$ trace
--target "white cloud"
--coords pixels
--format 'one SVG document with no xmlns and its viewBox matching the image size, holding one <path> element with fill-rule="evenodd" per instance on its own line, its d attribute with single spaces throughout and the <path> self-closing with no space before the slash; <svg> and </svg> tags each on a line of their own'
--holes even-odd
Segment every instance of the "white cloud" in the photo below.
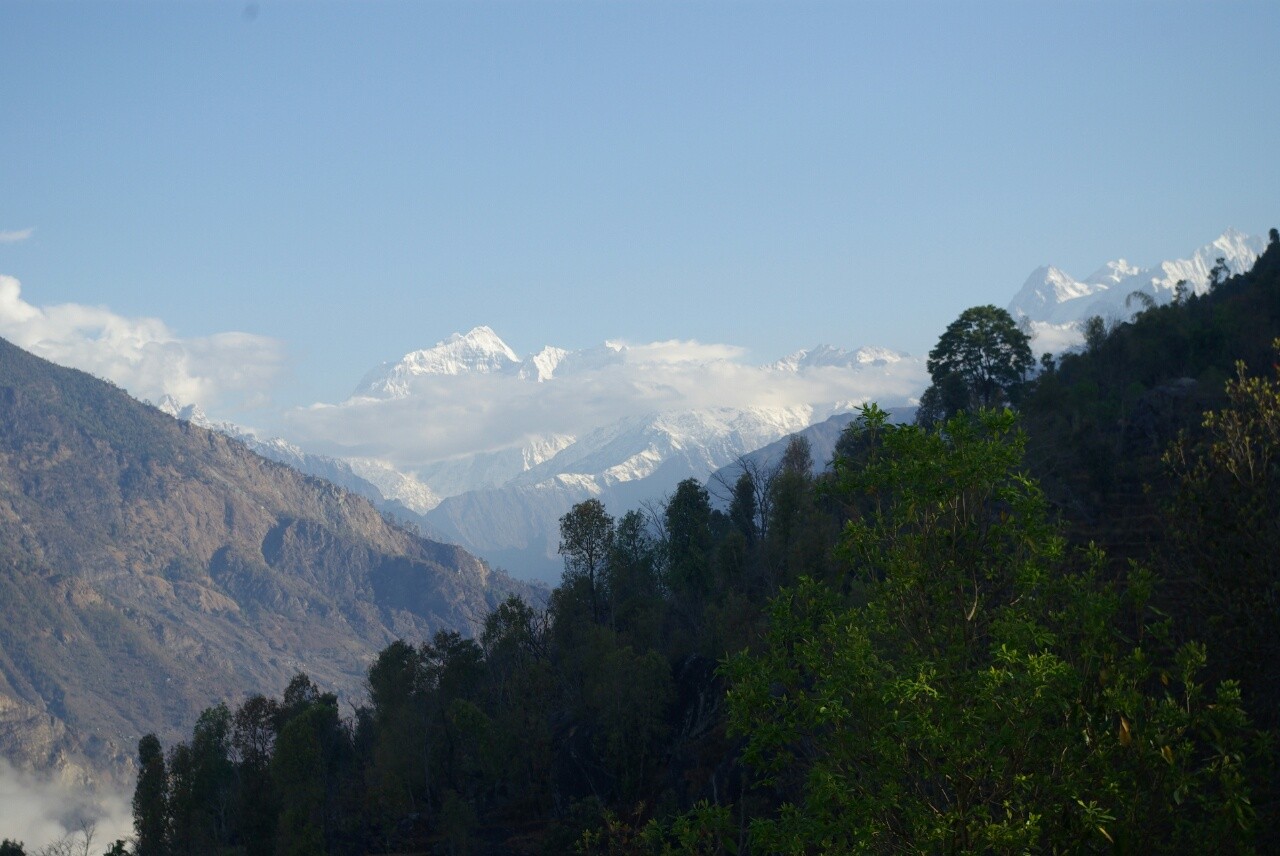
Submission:
<svg viewBox="0 0 1280 856">
<path fill-rule="evenodd" d="M 1060 355 L 1074 348 L 1079 348 L 1084 340 L 1081 322 L 1074 321 L 1057 324 L 1039 321 L 1028 321 L 1028 327 L 1032 338 L 1030 344 L 1036 354 L 1050 353 Z"/>
<path fill-rule="evenodd" d="M 102 852 L 116 839 L 129 839 L 133 834 L 131 809 L 123 797 L 116 795 L 98 795 L 81 788 L 61 784 L 44 777 L 16 770 L 5 759 L 0 759 L 0 803 L 3 807 L 0 837 L 25 842 L 27 853 L 35 853 L 41 848 L 72 835 L 82 842 L 84 830 L 93 828 L 92 854 Z"/>
<path fill-rule="evenodd" d="M 196 403 L 208 411 L 231 407 L 248 407 L 262 403 L 281 371 L 284 361 L 283 347 L 275 340 L 253 334 L 230 332 L 186 339 L 178 337 L 158 318 L 126 318 L 104 307 L 69 304 L 40 307 L 23 300 L 19 280 L 0 274 L 0 335 L 22 348 L 58 364 L 78 368 L 113 381 L 136 397 L 158 401 L 167 393 L 183 403 Z"/>
<path fill-rule="evenodd" d="M 621 349 L 625 361 L 636 364 L 653 363 L 711 363 L 738 359 L 745 353 L 745 349 L 736 346 L 721 344 L 706 344 L 691 340 L 668 340 L 636 345 L 614 345 Z"/>
<path fill-rule="evenodd" d="M 375 458 L 407 471 L 436 461 L 522 445 L 533 435 L 567 434 L 577 436 L 625 417 L 657 412 L 713 408 L 777 407 L 873 400 L 888 405 L 904 404 L 928 383 L 923 361 L 912 357 L 881 366 L 822 366 L 789 372 L 745 363 L 743 349 L 732 345 L 671 341 L 621 347 L 619 359 L 563 372 L 540 384 L 512 375 L 423 375 L 408 379 L 409 395 L 393 399 L 354 398 L 340 404 L 318 404 L 285 413 L 286 434 L 304 447 L 329 454 Z"/>
<path fill-rule="evenodd" d="M 0 230 L 0 244 L 17 243 L 25 241 L 33 235 L 35 230 L 33 227 L 17 230 Z"/>
</svg>

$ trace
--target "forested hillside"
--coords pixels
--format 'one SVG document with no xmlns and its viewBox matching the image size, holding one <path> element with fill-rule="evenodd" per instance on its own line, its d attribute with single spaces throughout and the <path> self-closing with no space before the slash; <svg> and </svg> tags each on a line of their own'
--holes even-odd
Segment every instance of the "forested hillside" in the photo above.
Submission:
<svg viewBox="0 0 1280 856">
<path fill-rule="evenodd" d="M 1270 852 L 1277 849 L 1277 801 L 1272 750 L 1277 727 L 1277 557 L 1280 553 L 1280 244 L 1275 231 L 1255 270 L 1114 327 L 1093 323 L 1086 352 L 1043 360 L 1040 373 L 1025 381 L 1019 333 L 996 312 L 974 311 L 930 360 L 936 391 L 920 425 L 894 425 L 874 406 L 843 431 L 829 469 L 815 476 L 807 443 L 793 440 L 778 465 L 742 471 L 723 514 L 700 483 L 685 480 L 662 507 L 625 511 L 583 501 L 560 521 L 565 575 L 545 612 L 514 596 L 488 615 L 474 640 L 450 632 L 392 642 L 368 671 L 369 700 L 347 718 L 327 688 L 298 675 L 279 698 L 231 698 L 201 715 L 189 742 L 167 747 L 145 738 L 135 806 L 139 853 L 421 853 Z M 990 327 L 1008 337 L 1011 372 L 971 372 L 954 341 Z"/>
</svg>

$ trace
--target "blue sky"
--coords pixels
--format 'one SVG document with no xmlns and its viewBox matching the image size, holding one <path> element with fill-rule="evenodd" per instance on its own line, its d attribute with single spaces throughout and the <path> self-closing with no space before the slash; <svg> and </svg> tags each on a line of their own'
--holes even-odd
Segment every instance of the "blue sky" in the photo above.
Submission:
<svg viewBox="0 0 1280 856">
<path fill-rule="evenodd" d="M 1231 225 L 1256 233 L 1280 222 L 1280 3 L 981 3 L 263 2 L 4 3 L 0 8 L 0 237 L 0 273 L 21 280 L 21 299 L 39 307 L 72 302 L 161 319 L 173 335 L 195 339 L 238 330 L 275 340 L 288 367 L 269 396 L 288 405 L 343 399 L 370 366 L 481 323 L 493 327 L 522 355 L 549 343 L 576 349 L 606 340 L 692 339 L 741 345 L 762 362 L 811 344 L 884 345 L 922 354 L 967 305 L 1007 302 L 1033 267 L 1051 262 L 1081 277 L 1117 255 L 1143 265 L 1195 249 Z"/>
</svg>

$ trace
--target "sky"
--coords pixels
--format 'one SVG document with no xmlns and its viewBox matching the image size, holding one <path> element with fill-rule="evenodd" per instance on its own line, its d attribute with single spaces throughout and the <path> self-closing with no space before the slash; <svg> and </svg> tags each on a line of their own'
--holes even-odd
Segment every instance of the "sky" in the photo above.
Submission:
<svg viewBox="0 0 1280 856">
<path fill-rule="evenodd" d="M 724 343 L 761 364 L 811 345 L 881 345 L 923 355 L 965 307 L 1008 301 L 1035 267 L 1052 263 L 1080 277 L 1120 255 L 1142 266 L 1194 250 L 1231 226 L 1257 234 L 1280 222 L 1279 4 L 1272 2 L 566 2 L 4 2 L 0 13 L 0 336 L 45 338 L 82 361 L 148 378 L 245 422 L 271 423 L 286 408 L 344 400 L 370 367 L 484 323 L 524 356 L 548 344 L 574 349 L 610 341 Z"/>
</svg>

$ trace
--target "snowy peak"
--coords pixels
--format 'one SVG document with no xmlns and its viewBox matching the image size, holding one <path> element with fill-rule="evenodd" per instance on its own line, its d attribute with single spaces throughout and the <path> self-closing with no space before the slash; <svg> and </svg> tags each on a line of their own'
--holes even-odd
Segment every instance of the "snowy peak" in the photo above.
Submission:
<svg viewBox="0 0 1280 856">
<path fill-rule="evenodd" d="M 1108 263 L 1085 279 L 1084 283 L 1110 288 L 1129 278 L 1141 273 L 1141 269 L 1129 263 L 1124 259 L 1119 259 Z"/>
<path fill-rule="evenodd" d="M 553 379 L 556 370 L 570 353 L 564 349 L 551 346 L 546 346 L 536 354 L 524 361 L 519 370 L 520 378 L 543 382 Z"/>
<path fill-rule="evenodd" d="M 199 427 L 224 433 L 238 438 L 242 430 L 228 422 L 216 422 L 210 419 L 202 408 L 197 404 L 183 404 L 171 394 L 165 394 L 158 403 L 153 404 L 156 408 L 180 421 L 189 423 Z"/>
<path fill-rule="evenodd" d="M 456 333 L 430 348 L 411 352 L 395 363 L 385 363 L 367 374 L 355 391 L 354 396 L 385 397 L 403 397 L 409 394 L 409 388 L 413 378 L 428 375 L 449 375 L 508 373 L 517 370 L 521 364 L 517 354 L 488 326 L 477 326 L 464 335 Z"/>
<path fill-rule="evenodd" d="M 165 394 L 159 402 L 154 403 L 154 406 L 162 412 L 178 420 L 190 422 L 204 428 L 209 422 L 207 416 L 201 408 L 195 404 L 184 405 L 171 394 Z"/>
<path fill-rule="evenodd" d="M 1185 280 L 1194 293 L 1202 294 L 1208 291 L 1213 268 L 1217 263 L 1217 259 L 1222 258 L 1231 276 L 1250 270 L 1265 248 L 1265 239 L 1261 236 L 1249 236 L 1234 228 L 1230 228 L 1214 241 L 1196 250 L 1190 258 L 1161 262 L 1158 275 L 1150 276 L 1145 289 L 1156 292 L 1164 291 L 1172 295 L 1179 281 Z"/>
<path fill-rule="evenodd" d="M 772 364 L 768 368 L 779 371 L 796 372 L 818 367 L 860 368 L 886 366 L 901 361 L 905 355 L 887 348 L 875 347 L 862 347 L 852 351 L 824 344 L 816 347 L 795 352 Z"/>
<path fill-rule="evenodd" d="M 829 416 L 832 408 L 802 405 L 789 407 L 714 408 L 663 412 L 627 417 L 591 432 L 512 480 L 513 485 L 535 485 L 570 476 L 576 485 L 594 484 L 592 493 L 623 483 L 651 477 L 665 465 L 680 473 L 661 487 L 668 489 L 684 475 L 710 473 L 738 456 L 808 426 L 817 418 Z"/>
<path fill-rule="evenodd" d="M 414 374 L 457 375 L 471 373 L 495 373 L 509 370 L 518 365 L 520 360 L 508 345 L 488 326 L 477 326 L 464 335 L 456 333 L 431 348 L 412 352 L 406 355 L 397 365 Z"/>
<path fill-rule="evenodd" d="M 1035 318 L 1051 313 L 1059 305 L 1090 296 L 1110 287 L 1105 278 L 1114 265 L 1121 265 L 1125 262 L 1113 262 L 1106 266 L 1087 281 L 1079 281 L 1060 269 L 1052 266 L 1042 266 L 1031 273 L 1010 305 L 1011 312 L 1016 316 L 1025 316 Z"/>
<path fill-rule="evenodd" d="M 1081 282 L 1055 267 L 1042 267 L 1033 272 L 1009 304 L 1009 310 L 1016 317 L 1026 321 L 1034 335 L 1033 347 L 1042 352 L 1056 352 L 1082 342 L 1081 323 L 1093 316 L 1121 320 L 1129 318 L 1144 305 L 1127 299 L 1136 291 L 1149 295 L 1157 305 L 1172 302 L 1179 282 L 1185 282 L 1190 293 L 1203 294 L 1210 290 L 1213 269 L 1220 258 L 1231 276 L 1250 270 L 1266 246 L 1262 236 L 1251 236 L 1232 228 L 1185 258 L 1162 262 L 1154 268 L 1141 268 L 1121 259 L 1109 262 Z"/>
</svg>

